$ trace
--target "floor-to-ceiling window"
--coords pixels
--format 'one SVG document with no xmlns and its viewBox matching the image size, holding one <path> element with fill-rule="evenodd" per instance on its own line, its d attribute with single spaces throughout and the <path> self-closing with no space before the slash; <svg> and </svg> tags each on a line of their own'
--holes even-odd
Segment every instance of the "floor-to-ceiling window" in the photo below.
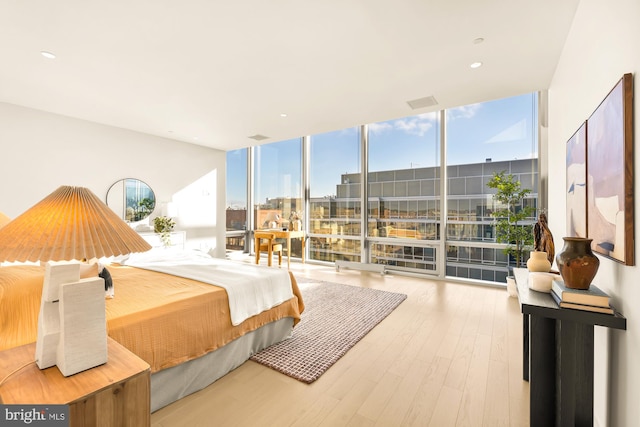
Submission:
<svg viewBox="0 0 640 427">
<path fill-rule="evenodd" d="M 440 136 L 438 115 L 434 112 L 368 125 L 368 230 L 370 262 L 392 266 L 399 269 L 436 270 L 436 250 L 429 242 L 440 240 L 440 196 L 439 192 Z"/>
<path fill-rule="evenodd" d="M 262 145 L 254 147 L 254 216 L 253 229 L 269 228 L 274 225 L 278 227 L 288 226 L 290 215 L 303 210 L 302 163 L 302 138 L 295 139 Z M 301 257 L 301 244 L 298 240 L 292 243 L 291 255 Z"/>
<path fill-rule="evenodd" d="M 315 135 L 310 137 L 309 209 L 309 258 L 315 260 L 330 261 L 343 260 L 360 262 L 361 243 L 360 158 L 360 127 L 337 131 Z"/>
<path fill-rule="evenodd" d="M 244 196 L 228 196 L 227 230 L 236 229 L 229 217 L 245 206 L 244 225 L 252 230 L 274 225 L 287 226 L 291 212 L 302 212 L 306 223 L 308 260 L 333 262 L 339 260 L 383 264 L 390 269 L 503 282 L 511 260 L 503 253 L 504 245 L 496 243 L 494 220 L 490 215 L 495 208 L 491 190 L 486 185 L 494 172 L 505 171 L 515 175 L 532 193 L 523 203 L 537 208 L 538 192 L 538 146 L 537 93 L 525 95 L 376 123 L 306 137 L 303 160 L 303 138 L 266 144 L 228 154 L 227 191 L 241 195 L 240 187 L 245 186 Z M 253 224 L 247 224 L 246 206 L 253 206 Z M 303 164 L 308 164 L 308 182 L 302 180 Z M 293 256 L 301 256 L 299 242 L 294 241 Z M 247 172 L 254 177 L 250 183 L 246 180 Z M 253 164 L 253 170 L 248 172 L 246 164 Z M 252 186 L 252 191 L 245 191 L 248 184 Z M 441 116 L 446 127 L 443 132 Z"/>
<path fill-rule="evenodd" d="M 448 198 L 447 203 L 447 253 L 446 272 L 448 276 L 494 281 L 504 281 L 508 271 L 509 259 L 503 252 L 504 246 L 496 243 L 493 216 L 494 202 L 487 184 L 494 172 L 505 171 L 516 176 L 523 186 L 534 190 L 525 202 L 535 207 L 537 198 L 538 169 L 537 164 L 538 141 L 537 134 L 537 94 L 527 94 L 509 98 L 448 109 L 446 113 Z M 529 221 L 536 221 L 534 216 Z"/>
<path fill-rule="evenodd" d="M 227 152 L 226 159 L 226 250 L 245 250 L 247 223 L 248 218 L 247 213 L 248 165 L 247 167 L 248 149 L 240 149 Z"/>
</svg>

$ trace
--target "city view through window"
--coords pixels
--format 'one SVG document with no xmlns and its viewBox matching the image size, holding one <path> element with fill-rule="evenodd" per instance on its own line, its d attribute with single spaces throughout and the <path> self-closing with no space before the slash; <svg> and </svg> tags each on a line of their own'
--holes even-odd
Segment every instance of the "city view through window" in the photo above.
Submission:
<svg viewBox="0 0 640 427">
<path fill-rule="evenodd" d="M 252 251 L 250 231 L 270 226 L 276 217 L 278 226 L 286 227 L 294 216 L 301 216 L 307 236 L 307 260 L 333 262 L 338 260 L 385 265 L 389 269 L 491 281 L 503 282 L 513 261 L 503 251 L 505 245 L 496 243 L 494 219 L 491 214 L 496 208 L 488 182 L 495 172 L 505 171 L 515 176 L 531 193 L 524 203 L 536 209 L 538 190 L 538 144 L 537 93 L 520 96 L 366 125 L 227 152 L 227 250 Z M 300 258 L 301 244 L 293 241 L 292 256 Z M 308 179 L 304 180 L 303 167 L 308 156 Z M 535 214 L 527 222 L 535 222 Z"/>
</svg>

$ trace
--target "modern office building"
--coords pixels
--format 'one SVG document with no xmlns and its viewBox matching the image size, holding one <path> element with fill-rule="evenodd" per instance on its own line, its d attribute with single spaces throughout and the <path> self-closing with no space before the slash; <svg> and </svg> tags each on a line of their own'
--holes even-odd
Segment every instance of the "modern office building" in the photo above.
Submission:
<svg viewBox="0 0 640 427">
<path fill-rule="evenodd" d="M 445 239 L 446 256 L 445 267 L 447 276 L 488 281 L 504 282 L 513 261 L 504 252 L 505 245 L 496 243 L 494 219 L 491 215 L 495 208 L 491 189 L 486 185 L 495 172 L 506 171 L 532 191 L 524 202 L 528 206 L 537 207 L 538 189 L 537 158 L 495 162 L 488 159 L 482 163 L 447 166 L 446 228 L 442 224 L 440 167 L 431 167 L 372 172 L 368 176 L 368 202 L 366 234 L 363 235 L 361 202 L 362 194 L 361 174 L 355 173 L 342 174 L 336 186 L 335 196 L 309 199 L 308 245 L 308 259 L 327 262 L 344 261 L 385 265 L 387 269 L 432 274 L 437 271 L 441 240 Z M 287 205 L 287 211 L 295 210 L 304 205 L 302 199 L 274 198 L 261 203 L 253 216 Z M 227 215 L 227 229 L 243 230 L 246 222 L 246 210 L 228 210 Z M 243 236 L 228 236 L 228 249 L 244 248 Z M 300 256 L 301 246 L 295 241 L 292 250 L 293 256 Z M 535 215 L 524 223 L 535 223 Z M 281 225 L 286 226 L 288 221 L 284 217 Z"/>
</svg>

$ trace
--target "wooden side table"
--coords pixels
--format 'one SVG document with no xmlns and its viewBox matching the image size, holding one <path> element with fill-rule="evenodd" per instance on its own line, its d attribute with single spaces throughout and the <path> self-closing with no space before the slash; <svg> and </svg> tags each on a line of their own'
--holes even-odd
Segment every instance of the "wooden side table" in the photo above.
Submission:
<svg viewBox="0 0 640 427">
<path fill-rule="evenodd" d="M 10 376 L 0 388 L 0 402 L 4 404 L 69 404 L 70 426 L 88 427 L 93 426 L 114 426 L 127 427 L 150 426 L 150 368 L 148 364 L 115 341 L 108 337 L 108 360 L 106 364 L 66 377 L 62 375 L 56 366 L 41 370 L 33 363 Z M 0 352 L 0 380 L 16 369 L 35 359 L 35 342 Z"/>
</svg>

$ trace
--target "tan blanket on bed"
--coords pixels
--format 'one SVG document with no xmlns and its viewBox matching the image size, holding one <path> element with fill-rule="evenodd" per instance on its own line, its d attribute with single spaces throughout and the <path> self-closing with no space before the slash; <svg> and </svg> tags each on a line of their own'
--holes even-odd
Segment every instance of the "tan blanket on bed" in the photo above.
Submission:
<svg viewBox="0 0 640 427">
<path fill-rule="evenodd" d="M 294 297 L 279 306 L 252 317 L 236 327 L 231 325 L 226 291 L 219 287 L 166 274 L 124 266 L 108 266 L 114 282 L 115 298 L 106 300 L 108 334 L 150 364 L 152 373 L 198 357 L 216 349 L 245 334 L 273 321 L 286 317 L 292 317 L 297 324 L 304 307 L 300 293 L 294 278 L 291 274 Z M 0 350 L 35 341 L 44 269 L 40 267 L 21 266 L 17 267 L 4 267 L 0 269 Z"/>
</svg>

